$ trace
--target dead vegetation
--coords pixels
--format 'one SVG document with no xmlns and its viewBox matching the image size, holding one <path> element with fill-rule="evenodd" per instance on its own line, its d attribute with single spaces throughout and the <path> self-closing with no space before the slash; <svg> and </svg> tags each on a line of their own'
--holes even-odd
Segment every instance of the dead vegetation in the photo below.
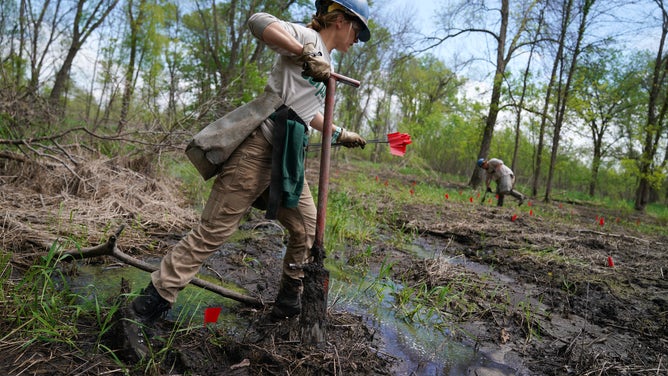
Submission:
<svg viewBox="0 0 668 376">
<path fill-rule="evenodd" d="M 46 254 L 56 241 L 64 249 L 98 244 L 114 234 L 120 224 L 127 224 L 118 243 L 125 250 L 144 257 L 148 254 L 161 254 L 198 220 L 195 212 L 181 197 L 178 183 L 166 178 L 137 172 L 148 169 L 140 162 L 122 158 L 110 159 L 97 155 L 89 160 L 90 152 L 78 149 L 76 158 L 70 149 L 71 163 L 60 160 L 54 163 L 43 155 L 6 153 L 0 156 L 3 170 L 0 204 L 5 209 L 0 228 L 3 252 L 11 254 L 11 261 L 2 267 L 14 281 Z M 251 343 L 217 330 L 196 330 L 177 337 L 173 349 L 164 360 L 164 365 L 149 371 L 159 374 L 166 372 L 164 366 L 198 374 L 280 374 L 287 369 L 294 375 L 309 375 L 316 370 L 328 369 L 345 374 L 360 372 L 367 367 L 374 369 L 371 374 L 387 374 L 388 360 L 381 361 L 378 350 L 373 347 L 373 335 L 359 319 L 351 315 L 331 314 L 331 336 L 325 348 L 303 347 L 295 336 L 295 321 L 276 326 L 251 326 L 262 330 L 262 337 L 256 332 Z M 11 326 L 11 321 L 0 324 L 8 335 L 0 340 L 3 365 L 0 369 L 10 374 L 53 372 L 57 374 L 111 374 L 128 372 L 107 355 L 86 352 L 86 348 L 94 348 L 97 327 L 92 322 L 79 322 L 78 350 L 62 345 L 23 342 Z M 124 349 L 118 345 L 117 333 L 106 336 L 107 347 L 118 349 L 116 354 L 132 368 L 137 359 L 124 358 Z M 240 314 L 250 321 L 262 319 L 264 312 L 244 309 Z M 3 300 L 1 307 L 10 318 L 16 310 L 9 306 L 11 300 Z M 169 333 L 172 323 L 166 321 L 161 324 L 165 333 Z M 138 364 L 139 370 L 147 365 Z M 269 290 L 270 297 L 276 291 Z"/>
<path fill-rule="evenodd" d="M 122 224 L 130 225 L 123 235 L 123 242 L 126 247 L 150 251 L 145 237 L 169 238 L 189 229 L 198 218 L 180 193 L 178 183 L 170 179 L 147 175 L 145 171 L 152 170 L 150 164 L 156 162 L 144 157 L 133 160 L 127 157 L 107 158 L 83 149 L 78 149 L 60 153 L 58 158 L 41 153 L 25 155 L 7 152 L 0 157 L 3 173 L 1 177 L 3 188 L 0 192 L 0 205 L 6 209 L 2 219 L 2 229 L 3 249 L 10 251 L 21 251 L 14 256 L 26 258 L 25 245 L 36 246 L 35 252 L 44 252 L 56 240 L 73 243 L 82 246 L 99 242 L 107 237 Z M 153 249 L 161 249 L 161 244 L 152 244 Z"/>
<path fill-rule="evenodd" d="M 668 309 L 666 267 L 668 263 L 668 238 L 660 233 L 648 234 L 635 221 L 661 227 L 650 218 L 576 205 L 544 205 L 534 203 L 532 216 L 525 209 L 512 221 L 515 209 L 456 202 L 435 206 L 385 202 L 378 214 L 393 218 L 392 229 L 412 233 L 434 254 L 426 260 L 383 243 L 372 244 L 371 268 L 383 262 L 395 262 L 392 274 L 398 280 L 431 287 L 452 285 L 462 296 L 441 308 L 459 330 L 459 338 L 483 352 L 505 350 L 506 359 L 517 359 L 527 375 L 665 375 L 668 349 Z M 0 157 L 2 167 L 0 205 L 5 208 L 0 229 L 3 254 L 11 256 L 1 272 L 13 283 L 58 240 L 68 247 L 94 245 L 104 241 L 122 224 L 127 225 L 119 244 L 137 257 L 161 254 L 195 223 L 198 215 L 182 197 L 178 182 L 152 173 L 151 159 L 105 158 L 86 149 L 71 147 L 56 159 L 30 152 L 22 154 L 4 152 Z M 381 335 L 356 315 L 330 310 L 328 338 L 325 348 L 310 348 L 299 343 L 294 321 L 268 327 L 263 321 L 264 311 L 236 308 L 234 313 L 248 322 L 246 326 L 231 328 L 222 326 L 198 328 L 177 337 L 163 364 L 156 366 L 124 364 L 105 354 L 91 352 L 98 328 L 94 322 L 79 321 L 75 348 L 48 342 L 23 343 L 10 319 L 0 320 L 3 336 L 0 340 L 1 370 L 10 375 L 47 373 L 92 375 L 121 373 L 174 372 L 199 374 L 268 375 L 352 374 L 359 375 L 390 375 L 401 360 L 384 351 Z M 262 236 L 226 246 L 214 269 L 268 301 L 273 298 L 278 274 L 276 256 L 265 250 L 279 248 L 284 235 L 280 230 L 274 240 Z M 249 217 L 249 226 L 267 234 L 277 231 L 259 216 Z M 5 318 L 11 318 L 16 309 L 6 296 L 0 305 Z M 263 268 L 243 266 L 241 259 L 255 259 Z M 598 216 L 606 216 L 606 227 L 594 222 Z M 608 256 L 616 260 L 614 269 L 607 264 Z M 172 323 L 164 322 L 166 332 Z"/>
</svg>

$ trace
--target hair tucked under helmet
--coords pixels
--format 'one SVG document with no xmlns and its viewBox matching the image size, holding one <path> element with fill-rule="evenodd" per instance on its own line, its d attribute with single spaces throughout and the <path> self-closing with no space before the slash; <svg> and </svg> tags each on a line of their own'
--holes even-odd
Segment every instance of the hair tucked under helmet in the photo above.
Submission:
<svg viewBox="0 0 668 376">
<path fill-rule="evenodd" d="M 315 0 L 316 12 L 316 17 L 320 17 L 335 11 L 340 11 L 355 18 L 360 22 L 362 29 L 359 34 L 358 37 L 360 41 L 365 42 L 370 39 L 370 32 L 368 27 L 369 11 L 367 0 L 338 0 L 334 1 L 330 0 Z"/>
</svg>

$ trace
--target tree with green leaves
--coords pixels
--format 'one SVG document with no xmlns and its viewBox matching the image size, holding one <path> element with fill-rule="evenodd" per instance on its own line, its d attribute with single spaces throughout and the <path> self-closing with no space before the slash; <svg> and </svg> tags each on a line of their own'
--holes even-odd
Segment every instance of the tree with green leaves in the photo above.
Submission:
<svg viewBox="0 0 668 376">
<path fill-rule="evenodd" d="M 479 34 L 491 38 L 494 46 L 495 57 L 491 63 L 494 67 L 490 100 L 487 115 L 483 117 L 484 125 L 478 156 L 484 158 L 488 156 L 497 120 L 502 107 L 501 98 L 502 87 L 507 67 L 512 59 L 524 46 L 523 36 L 526 32 L 535 12 L 538 1 L 518 2 L 511 7 L 510 0 L 501 0 L 492 6 L 485 2 L 475 2 L 465 1 L 456 3 L 440 14 L 443 20 L 443 31 L 445 35 L 438 38 L 436 44 L 440 44 L 447 40 L 464 35 Z M 482 176 L 479 169 L 474 169 L 468 184 L 476 188 L 482 182 Z"/>
<path fill-rule="evenodd" d="M 568 100 L 571 94 L 573 81 L 579 57 L 583 49 L 583 42 L 588 25 L 593 14 L 592 9 L 597 0 L 567 0 L 561 8 L 560 12 L 562 28 L 559 33 L 560 44 L 569 43 L 567 47 L 570 53 L 560 53 L 560 58 L 554 61 L 559 73 L 556 82 L 556 103 L 554 107 L 555 117 L 554 126 L 552 134 L 552 148 L 544 198 L 544 202 L 549 202 L 552 188 L 552 183 L 556 166 L 562 130 L 566 113 Z M 571 21 L 576 18 L 574 40 L 569 40 L 569 31 L 572 26 Z"/>
<path fill-rule="evenodd" d="M 397 62 L 392 75 L 396 81 L 393 93 L 395 100 L 400 106 L 400 122 L 402 130 L 409 133 L 416 144 L 422 145 L 417 152 L 434 167 L 440 169 L 447 157 L 447 148 L 443 147 L 453 135 L 446 133 L 443 129 L 447 114 L 455 108 L 457 101 L 456 97 L 463 82 L 435 56 L 429 54 L 416 58 L 407 58 Z"/>
<path fill-rule="evenodd" d="M 626 121 L 633 117 L 626 114 L 638 114 L 640 102 L 640 75 L 637 66 L 626 60 L 621 51 L 614 49 L 602 49 L 592 48 L 584 51 L 581 61 L 575 73 L 572 95 L 569 100 L 568 107 L 582 123 L 585 132 L 581 133 L 582 138 L 591 143 L 591 179 L 589 183 L 589 195 L 594 196 L 597 186 L 599 171 L 604 160 L 614 150 L 623 136 L 620 123 Z"/>
</svg>

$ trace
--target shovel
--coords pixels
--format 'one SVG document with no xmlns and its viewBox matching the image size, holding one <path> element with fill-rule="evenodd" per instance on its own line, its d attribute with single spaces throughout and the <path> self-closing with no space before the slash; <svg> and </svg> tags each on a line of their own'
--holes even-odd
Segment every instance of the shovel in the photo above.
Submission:
<svg viewBox="0 0 668 376">
<path fill-rule="evenodd" d="M 324 267 L 325 250 L 324 245 L 324 234 L 328 191 L 333 113 L 335 98 L 335 93 L 337 81 L 354 87 L 359 87 L 361 82 L 335 73 L 331 73 L 327 83 L 324 114 L 324 122 L 322 136 L 322 143 L 319 180 L 315 239 L 311 251 L 312 262 L 303 266 L 305 275 L 303 279 L 304 291 L 302 295 L 302 307 L 300 319 L 302 344 L 322 345 L 326 338 L 326 323 L 327 299 L 329 279 L 329 273 Z"/>
<path fill-rule="evenodd" d="M 487 196 L 488 190 L 485 190 L 484 194 L 483 195 L 482 199 L 480 203 L 482 205 L 484 205 L 485 201 Z"/>
</svg>

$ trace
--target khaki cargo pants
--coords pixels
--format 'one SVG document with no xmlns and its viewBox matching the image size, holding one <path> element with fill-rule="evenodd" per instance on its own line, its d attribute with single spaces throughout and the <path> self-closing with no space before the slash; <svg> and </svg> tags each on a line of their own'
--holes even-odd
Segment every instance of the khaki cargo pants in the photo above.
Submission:
<svg viewBox="0 0 668 376">
<path fill-rule="evenodd" d="M 162 297 L 173 304 L 180 290 L 184 288 L 197 273 L 204 261 L 222 245 L 237 229 L 244 215 L 254 202 L 269 187 L 271 175 L 272 147 L 258 128 L 236 149 L 225 163 L 222 172 L 217 176 L 198 225 L 169 252 L 163 258 L 159 269 L 151 274 L 152 282 Z M 306 180 L 297 208 L 280 207 L 277 214 L 277 220 L 290 232 L 286 253 L 283 259 L 283 272 L 293 278 L 303 278 L 302 270 L 292 270 L 287 266 L 292 263 L 301 264 L 306 262 L 315 237 L 316 207 Z"/>
</svg>

